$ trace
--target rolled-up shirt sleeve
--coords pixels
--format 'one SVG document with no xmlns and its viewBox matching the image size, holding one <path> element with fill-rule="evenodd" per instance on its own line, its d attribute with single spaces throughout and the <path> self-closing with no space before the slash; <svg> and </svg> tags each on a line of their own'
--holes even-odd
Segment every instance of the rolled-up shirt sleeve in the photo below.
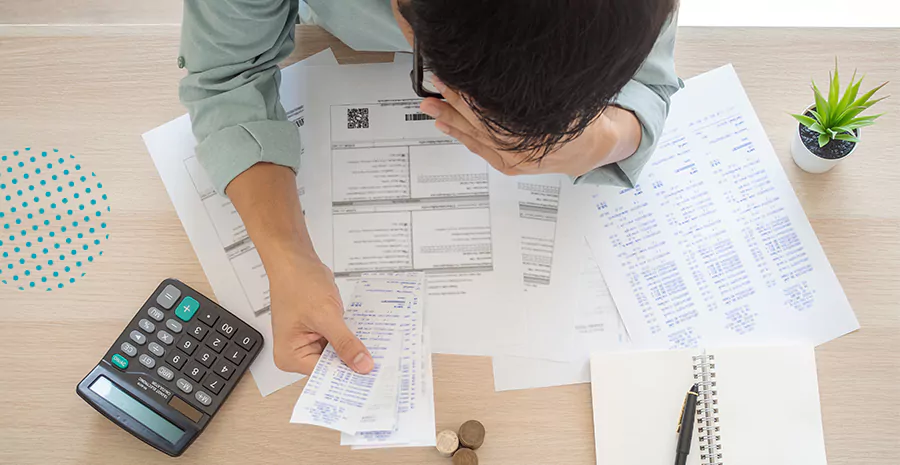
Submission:
<svg viewBox="0 0 900 465">
<path fill-rule="evenodd" d="M 619 162 L 603 166 L 576 178 L 574 183 L 580 183 L 632 187 L 636 184 L 640 174 L 655 149 L 664 126 L 669 111 L 672 95 L 684 85 L 674 70 L 674 48 L 678 17 L 673 15 L 672 19 L 665 25 L 650 54 L 634 76 L 619 92 L 613 104 L 634 113 L 641 125 L 642 137 L 638 148 L 634 154 Z"/>
<path fill-rule="evenodd" d="M 265 162 L 288 166 L 296 172 L 300 164 L 300 139 L 297 127 L 287 119 L 279 97 L 280 72 L 277 64 L 290 54 L 294 47 L 294 27 L 297 16 L 297 0 L 185 0 L 179 62 L 189 72 L 180 82 L 179 95 L 182 103 L 188 108 L 197 142 L 196 155 L 218 192 L 223 195 L 227 186 L 233 179 L 256 163 Z"/>
</svg>

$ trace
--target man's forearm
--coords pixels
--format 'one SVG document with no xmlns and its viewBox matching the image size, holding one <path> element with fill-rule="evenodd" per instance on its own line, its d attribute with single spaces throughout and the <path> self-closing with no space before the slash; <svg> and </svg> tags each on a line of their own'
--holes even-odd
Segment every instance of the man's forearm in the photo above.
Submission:
<svg viewBox="0 0 900 465">
<path fill-rule="evenodd" d="M 295 174 L 291 169 L 283 166 L 266 163 L 258 163 L 235 178 L 227 187 L 227 194 L 239 213 L 271 279 L 273 271 L 285 266 L 296 265 L 301 262 L 309 261 L 319 263 L 308 233 L 297 192 Z"/>
</svg>

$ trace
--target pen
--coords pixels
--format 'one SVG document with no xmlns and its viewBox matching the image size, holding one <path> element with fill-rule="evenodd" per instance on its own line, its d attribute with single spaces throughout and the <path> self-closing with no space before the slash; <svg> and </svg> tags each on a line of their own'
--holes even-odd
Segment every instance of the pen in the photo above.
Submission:
<svg viewBox="0 0 900 465">
<path fill-rule="evenodd" d="M 684 401 L 677 430 L 678 435 L 676 449 L 675 465 L 685 465 L 690 451 L 693 431 L 693 425 L 695 416 L 697 399 L 699 393 L 697 384 L 694 384 L 687 393 Z"/>
</svg>

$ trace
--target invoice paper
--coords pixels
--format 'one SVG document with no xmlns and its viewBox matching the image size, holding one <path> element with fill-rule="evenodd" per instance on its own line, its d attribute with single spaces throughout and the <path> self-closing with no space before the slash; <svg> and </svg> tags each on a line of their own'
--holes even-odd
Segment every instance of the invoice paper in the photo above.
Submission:
<svg viewBox="0 0 900 465">
<path fill-rule="evenodd" d="M 235 208 L 227 198 L 216 194 L 194 153 L 195 142 L 188 114 L 143 134 L 143 138 L 219 304 L 233 312 L 260 332 L 267 342 L 250 369 L 262 395 L 267 395 L 304 377 L 300 374 L 283 372 L 274 365 L 271 320 L 268 313 L 270 304 L 268 279 L 260 258 Z M 282 101 L 290 120 L 298 126 L 302 139 L 306 139 L 306 87 L 301 68 L 308 66 L 336 64 L 332 51 L 328 49 L 312 57 L 284 69 L 281 87 Z M 328 218 L 320 219 L 322 208 L 315 207 L 328 199 L 317 200 L 306 191 L 307 180 L 298 178 L 298 194 L 305 211 L 314 243 L 323 241 L 323 237 L 329 236 Z"/>
<path fill-rule="evenodd" d="M 633 342 L 640 348 L 679 348 L 768 343 L 797 343 L 820 344 L 859 328 L 858 322 L 732 66 L 726 66 L 689 80 L 685 88 L 674 96 L 670 114 L 658 147 L 634 189 L 596 188 L 590 194 L 591 217 L 595 222 L 587 237 Z"/>
<path fill-rule="evenodd" d="M 572 324 L 568 330 L 554 334 L 553 339 L 574 341 L 575 355 L 571 361 L 563 362 L 544 359 L 540 357 L 510 356 L 496 356 L 492 359 L 495 389 L 499 391 L 537 388 L 590 382 L 590 356 L 592 352 L 627 350 L 631 347 L 630 340 L 597 264 L 582 236 L 579 248 L 581 259 L 577 290 L 577 310 Z"/>
<path fill-rule="evenodd" d="M 431 118 L 417 110 L 421 100 L 413 94 L 409 84 L 409 67 L 390 64 L 308 68 L 308 86 L 316 91 L 309 98 L 309 134 L 304 169 L 317 177 L 306 188 L 328 197 L 330 235 L 315 247 L 320 257 L 331 267 L 345 299 L 363 272 L 426 272 L 428 300 L 427 322 L 432 331 L 432 343 L 436 352 L 487 356 L 525 336 L 525 312 L 521 303 L 522 288 L 515 180 L 497 172 L 462 145 L 435 129 Z"/>
</svg>

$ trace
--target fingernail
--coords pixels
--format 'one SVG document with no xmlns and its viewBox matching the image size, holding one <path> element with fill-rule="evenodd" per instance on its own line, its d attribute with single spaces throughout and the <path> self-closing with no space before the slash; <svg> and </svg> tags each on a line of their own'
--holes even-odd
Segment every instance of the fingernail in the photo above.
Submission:
<svg viewBox="0 0 900 465">
<path fill-rule="evenodd" d="M 448 125 L 440 121 L 436 121 L 435 123 L 435 127 L 440 131 L 445 134 L 449 134 L 450 128 Z"/>
<path fill-rule="evenodd" d="M 443 93 L 446 89 L 446 87 L 442 81 L 435 76 L 432 76 L 432 82 L 439 92 L 443 94 Z"/>
<path fill-rule="evenodd" d="M 363 373 L 367 373 L 371 371 L 374 367 L 374 363 L 370 356 L 364 352 L 360 352 L 353 360 L 353 364 L 357 371 Z"/>
<path fill-rule="evenodd" d="M 429 100 L 425 100 L 420 106 L 421 111 L 429 116 L 434 118 L 438 118 L 441 112 L 439 107 L 440 106 Z"/>
</svg>

